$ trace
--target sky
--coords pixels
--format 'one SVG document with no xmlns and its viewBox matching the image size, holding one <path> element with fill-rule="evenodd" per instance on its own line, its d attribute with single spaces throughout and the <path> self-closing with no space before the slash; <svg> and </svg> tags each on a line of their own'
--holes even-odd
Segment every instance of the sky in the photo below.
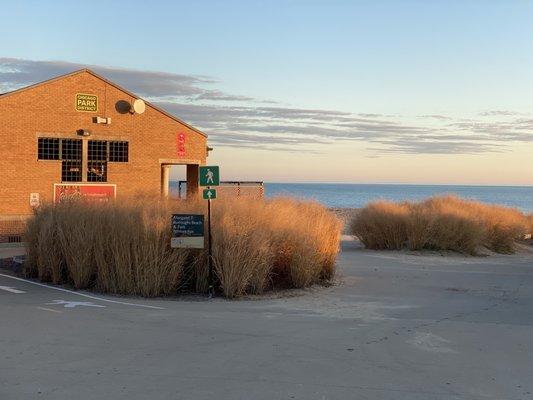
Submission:
<svg viewBox="0 0 533 400">
<path fill-rule="evenodd" d="M 315 0 L 257 1 L 85 1 L 22 1 L 5 3 L 0 10 L 0 93 L 87 66 L 207 133 L 212 150 L 208 163 L 220 165 L 223 180 L 263 180 L 271 182 L 314 182 L 533 185 L 533 1 L 513 0 L 429 0 L 319 1 Z"/>
</svg>

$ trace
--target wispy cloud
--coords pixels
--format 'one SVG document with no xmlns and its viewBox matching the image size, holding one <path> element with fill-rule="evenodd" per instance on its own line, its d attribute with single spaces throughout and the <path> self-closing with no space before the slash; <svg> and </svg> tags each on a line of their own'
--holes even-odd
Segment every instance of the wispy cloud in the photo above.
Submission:
<svg viewBox="0 0 533 400">
<path fill-rule="evenodd" d="M 225 101 L 255 101 L 255 98 L 245 96 L 228 94 L 218 90 L 208 90 L 210 91 L 205 91 L 199 95 L 194 98 L 197 100 L 204 100 Z"/>
<path fill-rule="evenodd" d="M 382 142 L 383 147 L 371 148 L 377 152 L 384 153 L 426 154 L 477 154 L 489 152 L 494 153 L 506 152 L 506 146 L 503 147 L 499 145 L 484 143 L 480 143 L 469 141 L 442 140 L 440 139 L 436 141 L 432 140 L 410 141 L 402 142 L 386 141 Z"/>
<path fill-rule="evenodd" d="M 427 115 L 419 115 L 418 118 L 434 119 L 439 120 L 448 120 L 452 119 L 448 116 L 437 114 L 429 114 Z"/>
<path fill-rule="evenodd" d="M 516 116 L 523 115 L 522 113 L 513 111 L 503 110 L 491 110 L 487 111 L 483 111 L 478 114 L 480 116 Z"/>
<path fill-rule="evenodd" d="M 89 68 L 111 80 L 133 91 L 146 98 L 155 99 L 176 99 L 230 101 L 256 101 L 251 97 L 228 94 L 216 89 L 205 88 L 205 86 L 212 86 L 218 82 L 214 79 L 209 77 L 197 75 L 188 75 L 165 72 L 136 70 L 95 65 L 89 65 L 59 61 L 39 61 L 10 58 L 0 58 L 0 87 L 6 90 L 12 90 L 28 84 L 45 80 L 83 68 Z"/>
<path fill-rule="evenodd" d="M 403 116 L 372 113 L 290 107 L 283 107 L 271 100 L 264 100 L 221 91 L 216 88 L 217 80 L 211 77 L 139 70 L 92 65 L 84 65 L 59 61 L 38 61 L 7 58 L 0 58 L 0 90 L 11 90 L 78 69 L 88 67 L 158 105 L 186 121 L 206 131 L 212 144 L 231 147 L 254 148 L 281 151 L 296 151 L 306 145 L 308 151 L 327 151 L 327 145 L 340 142 L 365 142 L 369 151 L 375 151 L 376 155 L 390 153 L 417 154 L 475 154 L 508 151 L 512 142 L 533 142 L 533 119 L 517 112 L 497 110 L 480 112 L 477 119 L 457 119 L 441 114 L 426 114 L 410 118 Z"/>
</svg>

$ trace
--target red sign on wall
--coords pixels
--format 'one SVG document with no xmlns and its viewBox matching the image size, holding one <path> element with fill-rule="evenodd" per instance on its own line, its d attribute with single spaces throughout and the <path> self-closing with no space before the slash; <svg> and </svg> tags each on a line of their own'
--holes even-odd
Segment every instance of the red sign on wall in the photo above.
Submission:
<svg viewBox="0 0 533 400">
<path fill-rule="evenodd" d="M 185 146 L 186 138 L 186 134 L 184 133 L 178 133 L 177 136 L 177 156 L 180 157 L 184 157 L 186 154 Z"/>
<path fill-rule="evenodd" d="M 93 202 L 107 202 L 114 199 L 116 195 L 116 185 L 112 184 L 100 184 L 96 185 L 90 184 L 54 184 L 54 202 L 59 202 L 67 200 L 74 200 L 81 199 Z"/>
</svg>

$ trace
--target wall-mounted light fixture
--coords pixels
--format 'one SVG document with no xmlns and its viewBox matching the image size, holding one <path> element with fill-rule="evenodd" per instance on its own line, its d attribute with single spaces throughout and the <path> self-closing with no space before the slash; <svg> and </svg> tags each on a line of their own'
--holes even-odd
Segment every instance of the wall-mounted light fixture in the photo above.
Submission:
<svg viewBox="0 0 533 400">
<path fill-rule="evenodd" d="M 87 130 L 83 129 L 79 129 L 75 132 L 80 136 L 90 136 L 91 134 L 91 132 Z"/>
</svg>

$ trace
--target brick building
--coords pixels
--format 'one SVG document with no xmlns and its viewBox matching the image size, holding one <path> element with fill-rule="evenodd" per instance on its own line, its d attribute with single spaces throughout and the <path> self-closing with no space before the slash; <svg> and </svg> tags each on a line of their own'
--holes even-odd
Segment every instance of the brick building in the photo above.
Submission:
<svg viewBox="0 0 533 400">
<path fill-rule="evenodd" d="M 137 195 L 167 195 L 170 165 L 186 165 L 187 177 L 187 196 L 196 196 L 198 192 L 198 166 L 205 164 L 207 155 L 207 138 L 205 134 L 155 106 L 144 102 L 133 94 L 87 69 L 84 69 L 11 92 L 0 95 L 0 242 L 19 240 L 25 221 L 34 207 L 45 202 L 59 201 L 66 196 L 83 196 L 104 200 L 114 197 L 118 200 Z"/>
</svg>

